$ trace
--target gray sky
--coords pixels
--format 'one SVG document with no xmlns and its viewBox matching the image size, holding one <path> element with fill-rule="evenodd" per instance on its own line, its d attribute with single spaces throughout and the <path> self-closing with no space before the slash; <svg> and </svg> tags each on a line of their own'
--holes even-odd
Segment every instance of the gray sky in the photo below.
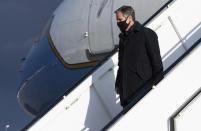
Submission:
<svg viewBox="0 0 201 131">
<path fill-rule="evenodd" d="M 63 0 L 56 0 L 52 1 L 48 0 L 0 0 L 0 60 L 0 130 L 3 131 L 5 130 L 5 125 L 7 124 L 11 125 L 8 131 L 15 131 L 21 129 L 33 119 L 33 117 L 29 115 L 25 112 L 23 110 L 19 105 L 16 98 L 17 92 L 19 88 L 18 86 L 19 78 L 19 74 L 18 72 L 21 64 L 20 59 L 26 56 L 34 41 L 39 34 L 49 17 L 60 3 Z"/>
</svg>

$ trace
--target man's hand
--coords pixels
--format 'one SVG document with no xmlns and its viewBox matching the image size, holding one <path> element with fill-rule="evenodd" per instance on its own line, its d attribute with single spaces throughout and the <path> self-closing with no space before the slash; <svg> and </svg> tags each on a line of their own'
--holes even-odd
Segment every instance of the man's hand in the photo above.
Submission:
<svg viewBox="0 0 201 131">
<path fill-rule="evenodd" d="M 119 89 L 117 87 L 115 88 L 116 94 L 119 94 Z"/>
</svg>

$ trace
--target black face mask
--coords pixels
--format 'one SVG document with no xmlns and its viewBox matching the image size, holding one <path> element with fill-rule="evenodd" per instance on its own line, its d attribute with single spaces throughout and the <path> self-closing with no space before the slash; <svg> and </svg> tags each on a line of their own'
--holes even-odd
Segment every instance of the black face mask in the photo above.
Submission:
<svg viewBox="0 0 201 131">
<path fill-rule="evenodd" d="M 125 32 L 126 28 L 130 25 L 126 23 L 126 21 L 127 19 L 124 21 L 117 22 L 117 25 L 121 31 L 121 32 Z"/>
</svg>

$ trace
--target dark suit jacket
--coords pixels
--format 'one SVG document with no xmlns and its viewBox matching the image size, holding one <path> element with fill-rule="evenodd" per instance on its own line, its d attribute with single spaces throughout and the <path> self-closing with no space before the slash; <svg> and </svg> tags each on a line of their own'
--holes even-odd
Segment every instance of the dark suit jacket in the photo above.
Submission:
<svg viewBox="0 0 201 131">
<path fill-rule="evenodd" d="M 152 79 L 155 85 L 157 76 L 162 74 L 163 72 L 163 68 L 161 56 L 159 47 L 157 34 L 152 30 L 148 28 L 144 27 L 137 21 L 136 20 L 133 26 L 132 26 L 128 32 L 119 34 L 120 39 L 119 44 L 119 60 L 118 65 L 119 67 L 115 84 L 115 88 L 119 89 L 120 98 L 122 107 L 124 104 L 125 106 L 124 101 L 129 98 L 137 92 L 140 88 L 142 86 L 149 80 Z"/>
</svg>

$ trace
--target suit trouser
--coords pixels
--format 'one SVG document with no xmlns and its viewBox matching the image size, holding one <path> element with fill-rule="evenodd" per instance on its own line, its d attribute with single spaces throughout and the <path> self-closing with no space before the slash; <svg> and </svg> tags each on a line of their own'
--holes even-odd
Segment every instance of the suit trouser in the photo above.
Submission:
<svg viewBox="0 0 201 131">
<path fill-rule="evenodd" d="M 145 93 L 146 95 L 146 90 L 149 89 L 151 89 L 153 85 L 153 84 L 152 80 L 148 81 L 146 82 L 148 83 L 143 84 L 138 90 L 133 93 L 131 94 L 133 95 L 131 95 L 122 101 L 125 101 L 122 103 L 125 103 L 121 106 L 124 108 L 134 99 L 137 97 L 139 97 L 139 95 L 143 95 Z"/>
<path fill-rule="evenodd" d="M 133 100 L 131 98 L 129 99 L 124 100 L 124 103 L 123 108 L 124 108 Z"/>
</svg>

